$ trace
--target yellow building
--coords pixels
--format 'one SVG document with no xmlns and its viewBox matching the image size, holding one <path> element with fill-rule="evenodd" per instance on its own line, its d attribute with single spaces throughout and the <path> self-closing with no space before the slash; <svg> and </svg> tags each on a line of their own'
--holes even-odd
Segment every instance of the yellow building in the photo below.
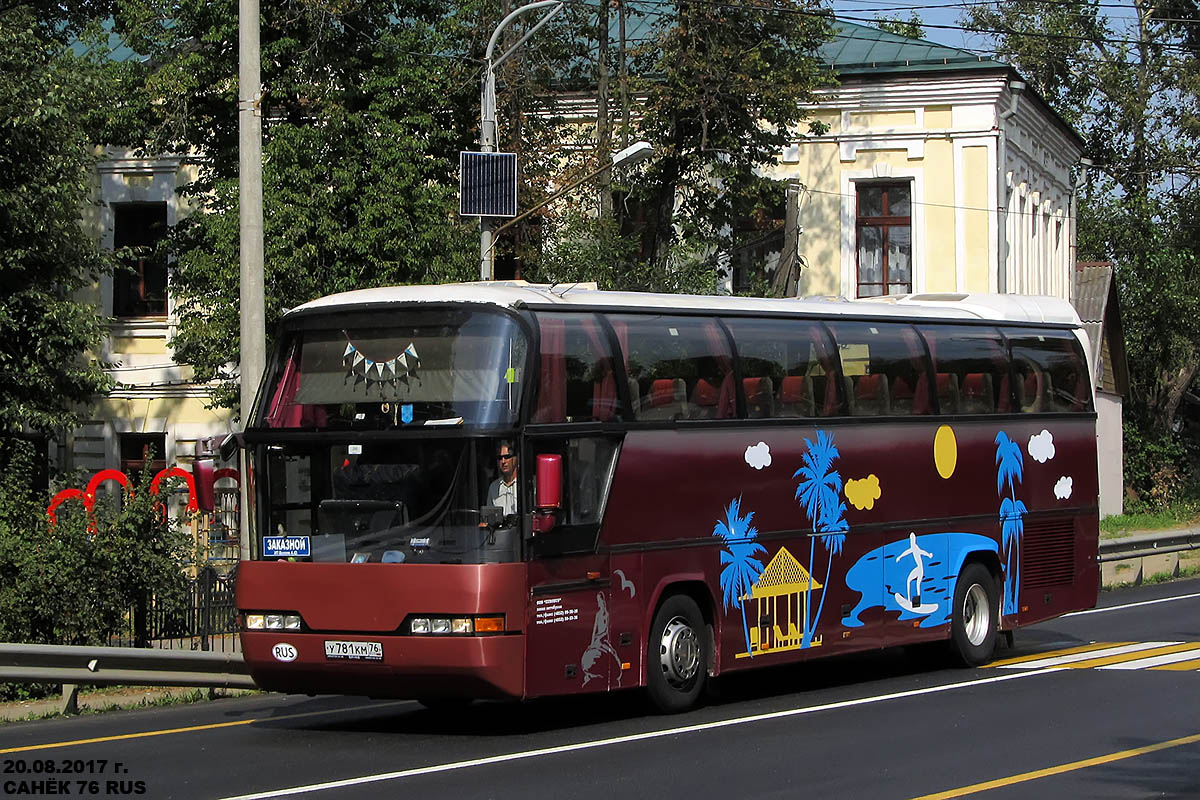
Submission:
<svg viewBox="0 0 1200 800">
<path fill-rule="evenodd" d="M 195 383 L 191 367 L 175 363 L 169 341 L 174 334 L 177 319 L 170 289 L 170 263 L 148 255 L 129 263 L 130 271 L 102 277 L 87 297 L 110 321 L 101 356 L 117 386 L 92 405 L 89 419 L 59 442 L 58 463 L 65 470 L 92 474 L 104 468 L 119 468 L 132 476 L 140 468 L 146 452 L 153 451 L 155 468 L 178 464 L 189 470 L 198 450 L 203 452 L 231 430 L 232 412 L 207 408 L 212 396 L 208 385 Z M 176 189 L 193 178 L 194 169 L 179 157 L 139 158 L 121 150 L 109 149 L 97 167 L 96 204 L 85 211 L 84 224 L 102 247 L 153 246 L 185 212 Z M 181 507 L 186 498 L 179 498 L 172 504 Z"/>
<path fill-rule="evenodd" d="M 1070 300 L 1075 258 L 1074 183 L 1083 150 L 1082 140 L 1008 65 L 962 50 L 894 35 L 874 28 L 838 22 L 834 39 L 822 49 L 823 58 L 838 73 L 839 85 L 822 91 L 809 109 L 811 117 L 828 127 L 825 135 L 798 135 L 768 174 L 790 184 L 781 252 L 768 263 L 784 270 L 777 282 L 791 294 L 857 297 L 881 294 L 990 292 L 1055 295 Z"/>
</svg>

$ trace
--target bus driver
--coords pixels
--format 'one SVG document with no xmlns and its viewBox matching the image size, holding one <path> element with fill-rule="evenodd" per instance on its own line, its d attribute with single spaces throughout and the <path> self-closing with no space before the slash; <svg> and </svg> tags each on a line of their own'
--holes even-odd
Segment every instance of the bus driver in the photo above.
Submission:
<svg viewBox="0 0 1200 800">
<path fill-rule="evenodd" d="M 497 445 L 496 454 L 500 476 L 490 484 L 487 495 L 487 504 L 499 507 L 505 517 L 517 514 L 517 465 L 514 448 L 510 440 L 501 440 Z"/>
</svg>

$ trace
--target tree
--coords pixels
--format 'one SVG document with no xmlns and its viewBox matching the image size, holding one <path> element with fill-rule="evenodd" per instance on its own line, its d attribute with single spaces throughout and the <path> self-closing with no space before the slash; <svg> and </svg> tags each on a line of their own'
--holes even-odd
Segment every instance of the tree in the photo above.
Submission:
<svg viewBox="0 0 1200 800">
<path fill-rule="evenodd" d="M 893 15 L 880 14 L 875 17 L 874 25 L 883 31 L 911 39 L 925 39 L 925 34 L 921 19 L 915 11 L 911 11 L 910 16 L 906 19 L 897 14 Z"/>
<path fill-rule="evenodd" d="M 643 259 L 660 267 L 680 260 L 679 246 L 692 251 L 692 257 L 730 250 L 735 224 L 748 210 L 747 197 L 752 197 L 765 180 L 759 174 L 795 136 L 806 115 L 801 104 L 814 98 L 814 90 L 829 78 L 821 72 L 817 49 L 830 35 L 829 18 L 813 13 L 813 6 L 791 0 L 768 0 L 740 5 L 677 2 L 655 18 L 652 38 L 635 56 L 639 74 L 633 92 L 645 95 L 638 133 L 656 146 L 656 158 L 636 194 L 646 211 Z"/>
<path fill-rule="evenodd" d="M 269 332 L 284 310 L 325 294 L 380 285 L 464 280 L 475 277 L 478 251 L 472 221 L 457 217 L 458 151 L 472 147 L 478 110 L 479 65 L 470 56 L 479 53 L 484 6 L 428 0 L 416 3 L 367 2 L 335 7 L 315 2 L 263 2 L 262 27 L 266 313 Z M 224 381 L 220 402 L 235 406 L 239 335 L 238 295 L 237 88 L 229 76 L 236 75 L 236 8 L 232 2 L 174 4 L 140 0 L 123 5 L 119 23 L 133 45 L 159 66 L 146 81 L 146 95 L 161 99 L 148 150 L 201 153 L 198 178 L 185 193 L 198 210 L 175 228 L 168 244 L 178 259 L 172 285 L 179 317 L 179 331 L 172 343 L 178 359 L 194 365 L 197 379 Z"/>
<path fill-rule="evenodd" d="M 82 228 L 79 216 L 90 200 L 93 134 L 97 121 L 94 109 L 104 109 L 113 95 L 105 62 L 71 52 L 64 44 L 86 19 L 86 5 L 18 4 L 0 9 L 0 119 L 5 141 L 0 158 L 0 283 L 5 287 L 0 312 L 0 438 L 7 439 L 27 429 L 49 433 L 76 419 L 79 407 L 110 386 L 101 366 L 90 353 L 98 353 L 103 329 L 96 309 L 75 299 L 74 293 L 91 285 L 113 265 Z"/>
<path fill-rule="evenodd" d="M 1179 403 L 1200 370 L 1200 316 L 1196 312 L 1196 246 L 1200 241 L 1193 219 L 1200 202 L 1195 165 L 1200 157 L 1200 79 L 1195 50 L 1200 12 L 1194 0 L 1129 1 L 1132 18 L 1096 1 L 1043 3 L 1032 0 L 1014 0 L 971 9 L 964 21 L 994 39 L 1000 56 L 1012 63 L 1049 104 L 1081 133 L 1092 165 L 1081 171 L 1082 193 L 1079 205 L 1079 259 L 1114 261 L 1126 330 L 1132 387 L 1126 405 L 1128 421 L 1137 430 L 1127 464 L 1141 460 L 1140 442 L 1161 442 L 1174 436 Z"/>
</svg>

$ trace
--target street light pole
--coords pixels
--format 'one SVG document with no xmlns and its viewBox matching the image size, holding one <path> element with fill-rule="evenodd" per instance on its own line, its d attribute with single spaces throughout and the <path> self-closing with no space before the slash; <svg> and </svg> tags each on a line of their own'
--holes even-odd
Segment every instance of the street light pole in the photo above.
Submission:
<svg viewBox="0 0 1200 800">
<path fill-rule="evenodd" d="M 260 37 L 260 0 L 239 0 L 239 101 L 238 106 L 239 140 L 240 276 L 240 419 L 243 430 L 247 426 L 257 388 L 265 367 L 265 333 L 263 200 L 262 193 Z M 242 559 L 250 557 L 249 480 L 244 449 L 241 462 L 240 545 Z"/>
<path fill-rule="evenodd" d="M 495 152 L 497 144 L 496 120 L 495 70 L 529 39 L 534 33 L 544 25 L 564 7 L 564 0 L 540 0 L 519 7 L 506 16 L 496 27 L 489 41 L 485 54 L 485 70 L 482 82 L 481 97 L 481 119 L 480 148 L 482 152 Z M 510 49 L 493 61 L 493 53 L 503 30 L 516 19 L 527 12 L 545 7 L 554 7 L 519 39 Z M 480 273 L 481 280 L 490 280 L 494 278 L 493 261 L 493 223 L 490 217 L 481 216 Z"/>
</svg>

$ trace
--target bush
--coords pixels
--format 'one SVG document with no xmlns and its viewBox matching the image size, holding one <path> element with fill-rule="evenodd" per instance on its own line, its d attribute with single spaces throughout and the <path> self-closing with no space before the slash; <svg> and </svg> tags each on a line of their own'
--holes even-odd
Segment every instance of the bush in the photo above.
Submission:
<svg viewBox="0 0 1200 800">
<path fill-rule="evenodd" d="M 1194 492 L 1192 468 L 1188 448 L 1177 435 L 1143 427 L 1132 421 L 1127 421 L 1124 426 L 1124 473 L 1125 483 L 1135 496 L 1127 511 L 1135 511 L 1143 509 L 1156 510 L 1189 499 Z"/>
<path fill-rule="evenodd" d="M 0 586 L 0 641 L 48 644 L 103 645 L 132 625 L 139 644 L 145 643 L 150 605 L 166 610 L 183 608 L 185 593 L 184 568 L 188 560 L 188 538 L 178 524 L 166 518 L 150 488 L 151 473 L 143 473 L 129 498 L 101 498 L 90 518 L 80 502 L 72 501 L 58 507 L 58 524 L 51 527 L 45 511 L 49 500 L 29 490 L 35 455 L 29 446 L 15 454 L 0 482 Z M 0 700 L 26 693 L 20 688 L 0 685 Z"/>
</svg>

